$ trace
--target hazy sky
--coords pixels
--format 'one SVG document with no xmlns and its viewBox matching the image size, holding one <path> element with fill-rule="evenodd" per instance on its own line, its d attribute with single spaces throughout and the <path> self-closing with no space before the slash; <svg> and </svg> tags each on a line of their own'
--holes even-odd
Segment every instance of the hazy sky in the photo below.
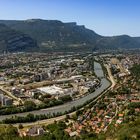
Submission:
<svg viewBox="0 0 140 140">
<path fill-rule="evenodd" d="M 78 23 L 80 25 L 84 25 L 88 28 L 89 28 L 93 30 L 99 34 L 108 36 L 115 35 L 127 34 L 133 36 L 140 36 L 140 0 L 0 0 L 0 19 L 25 19 L 36 18 L 51 19 L 55 19 L 60 20 L 64 22 L 70 22 L 74 21 Z"/>
</svg>

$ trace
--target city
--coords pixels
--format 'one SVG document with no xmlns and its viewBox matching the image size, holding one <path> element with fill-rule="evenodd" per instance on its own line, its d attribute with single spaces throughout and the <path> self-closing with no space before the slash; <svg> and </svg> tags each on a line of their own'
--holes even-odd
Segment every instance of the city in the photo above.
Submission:
<svg viewBox="0 0 140 140">
<path fill-rule="evenodd" d="M 49 133 L 45 126 L 53 124 L 56 120 L 65 122 L 66 126 L 64 130 L 70 137 L 81 137 L 81 135 L 94 132 L 96 134 L 107 133 L 113 127 L 112 131 L 127 122 L 138 118 L 140 114 L 140 92 L 139 79 L 136 79 L 133 75 L 133 67 L 140 64 L 140 58 L 138 53 L 134 54 L 130 53 L 102 54 L 66 54 L 68 55 L 61 54 L 48 56 L 48 54 L 43 54 L 37 53 L 33 54 L 19 53 L 18 54 L 2 55 L 1 60 L 1 92 L 0 96 L 1 106 L 0 110 L 1 114 L 0 119 L 2 123 L 11 124 L 19 128 L 19 134 L 21 137 L 26 136 L 36 136 L 43 135 L 47 132 Z M 14 63 L 16 58 L 18 60 L 17 64 L 10 66 L 8 59 L 10 63 Z M 104 82 L 105 78 L 109 83 L 104 87 Z M 100 92 L 95 97 L 96 92 Z M 24 81 L 31 81 L 29 82 L 22 82 Z M 23 130 L 19 127 L 25 128 Z M 2 63 L 3 61 L 8 63 Z"/>
<path fill-rule="evenodd" d="M 140 26 L 140 0 L 45 0 L 1 0 L 0 3 L 0 91 L 0 140 L 140 140 Z"/>
</svg>

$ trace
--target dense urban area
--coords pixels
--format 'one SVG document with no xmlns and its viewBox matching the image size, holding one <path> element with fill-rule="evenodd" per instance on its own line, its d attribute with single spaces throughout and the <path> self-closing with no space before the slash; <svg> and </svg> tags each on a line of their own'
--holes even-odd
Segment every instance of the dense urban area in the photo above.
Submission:
<svg viewBox="0 0 140 140">
<path fill-rule="evenodd" d="M 30 140 L 34 139 L 47 140 L 109 140 L 136 140 L 140 139 L 140 62 L 140 51 L 131 50 L 129 51 L 116 51 L 100 53 L 99 52 L 89 53 L 34 53 L 5 53 L 0 55 L 0 132 L 0 140 Z"/>
</svg>

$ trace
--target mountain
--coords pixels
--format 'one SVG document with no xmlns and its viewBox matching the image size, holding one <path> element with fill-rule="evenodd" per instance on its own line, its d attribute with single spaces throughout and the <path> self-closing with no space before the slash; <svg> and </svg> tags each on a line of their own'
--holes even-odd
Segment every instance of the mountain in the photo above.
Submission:
<svg viewBox="0 0 140 140">
<path fill-rule="evenodd" d="M 3 24 L 0 24 L 0 52 L 8 51 L 9 52 L 25 51 L 31 50 L 35 50 L 33 49 L 37 48 L 37 44 L 35 40 L 32 39 L 32 38 L 25 34 L 18 31 L 16 31 L 7 26 Z"/>
<path fill-rule="evenodd" d="M 0 20 L 0 23 L 4 24 L 9 27 L 9 28 L 14 30 L 14 32 L 22 33 L 32 39 L 37 41 L 37 45 L 39 46 L 39 51 L 89 51 L 99 49 L 97 50 L 109 49 L 128 48 L 140 48 L 140 38 L 135 38 L 125 35 L 109 37 L 106 37 L 99 35 L 93 31 L 88 29 L 84 26 L 77 25 L 75 22 L 65 23 L 62 22 L 57 20 L 50 20 L 34 19 L 31 19 L 27 20 L 18 20 L 20 21 L 14 20 Z M 30 49 L 33 45 L 33 43 L 30 47 Z"/>
<path fill-rule="evenodd" d="M 129 49 L 136 48 L 140 48 L 140 39 L 138 38 L 131 37 L 127 35 L 121 35 L 121 36 L 105 37 L 104 37 L 100 39 L 96 42 L 96 49 Z"/>
<path fill-rule="evenodd" d="M 31 20 L 19 21 L 10 20 L 8 21 L 0 21 L 0 23 L 4 23 L 5 24 L 11 28 L 15 30 L 20 31 L 26 34 L 27 34 L 37 41 L 41 49 L 52 50 L 73 50 L 82 49 L 87 50 L 92 48 L 98 38 L 102 37 L 93 31 L 85 28 L 84 26 L 80 26 L 75 23 L 76 22 L 68 23 L 64 23 L 60 21 L 54 20 L 49 20 L 33 19 L 29 19 Z"/>
<path fill-rule="evenodd" d="M 134 37 L 134 39 L 140 43 L 140 37 Z"/>
</svg>

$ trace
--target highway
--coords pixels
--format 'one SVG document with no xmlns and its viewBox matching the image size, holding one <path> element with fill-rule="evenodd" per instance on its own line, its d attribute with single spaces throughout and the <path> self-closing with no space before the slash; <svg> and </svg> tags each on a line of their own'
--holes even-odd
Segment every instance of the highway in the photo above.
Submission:
<svg viewBox="0 0 140 140">
<path fill-rule="evenodd" d="M 108 65 L 105 65 L 108 73 L 109 78 L 112 84 L 111 87 L 112 89 L 116 84 L 116 83 L 110 69 Z"/>
</svg>

